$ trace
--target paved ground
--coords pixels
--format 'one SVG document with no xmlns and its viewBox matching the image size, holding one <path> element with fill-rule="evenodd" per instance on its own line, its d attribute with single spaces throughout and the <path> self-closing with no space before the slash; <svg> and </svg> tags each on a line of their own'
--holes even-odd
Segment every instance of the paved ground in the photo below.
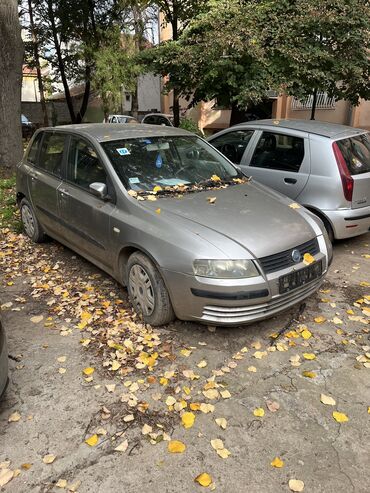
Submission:
<svg viewBox="0 0 370 493">
<path fill-rule="evenodd" d="M 304 481 L 304 492 L 369 492 L 370 442 L 370 258 L 370 235 L 337 244 L 330 274 L 320 292 L 310 298 L 298 321 L 294 320 L 297 310 L 256 325 L 231 329 L 218 329 L 178 322 L 164 329 L 152 331 L 134 319 L 127 305 L 126 295 L 113 280 L 68 250 L 53 242 L 35 247 L 22 237 L 5 232 L 0 258 L 2 264 L 1 303 L 9 341 L 11 385 L 0 404 L 0 482 L 6 468 L 15 476 L 2 488 L 7 492 L 115 492 L 135 493 L 143 490 L 155 493 L 208 491 L 193 480 L 201 473 L 209 474 L 213 483 L 207 488 L 222 492 L 265 493 L 290 491 L 288 483 L 292 479 Z M 183 453 L 168 452 L 169 439 L 181 441 L 187 447 Z M 321 393 L 334 399 L 335 406 L 320 402 Z M 223 441 L 213 443 L 227 458 L 221 458 L 210 444 L 215 438 Z M 215 422 L 216 418 L 226 418 L 226 430 Z M 277 456 L 283 463 L 279 469 L 270 464 Z M 182 421 L 195 418 L 193 425 L 185 428 Z M 345 413 L 334 416 L 349 420 L 341 423 L 334 419 L 333 412 Z M 43 457 L 52 455 L 53 462 L 44 464 Z M 120 444 L 124 451 L 113 450 Z M 84 441 L 92 437 L 90 446 Z"/>
</svg>

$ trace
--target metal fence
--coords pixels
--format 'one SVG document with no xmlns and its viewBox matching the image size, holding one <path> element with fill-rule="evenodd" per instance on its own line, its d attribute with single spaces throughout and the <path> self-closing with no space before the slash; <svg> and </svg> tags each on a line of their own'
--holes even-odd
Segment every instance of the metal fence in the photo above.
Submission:
<svg viewBox="0 0 370 493">
<path fill-rule="evenodd" d="M 335 98 L 327 96 L 327 93 L 321 92 L 317 93 L 316 109 L 335 109 Z M 305 110 L 312 109 L 313 99 L 313 95 L 309 95 L 306 99 L 302 100 L 295 98 L 292 99 L 291 106 L 292 110 Z"/>
</svg>

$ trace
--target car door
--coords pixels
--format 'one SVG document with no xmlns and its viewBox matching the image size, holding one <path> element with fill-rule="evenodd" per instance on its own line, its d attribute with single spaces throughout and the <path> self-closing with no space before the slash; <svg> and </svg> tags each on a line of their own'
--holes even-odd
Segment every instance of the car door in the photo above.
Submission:
<svg viewBox="0 0 370 493">
<path fill-rule="evenodd" d="M 294 135 L 288 131 L 260 130 L 256 138 L 256 143 L 243 158 L 241 165 L 241 169 L 248 175 L 253 177 L 258 181 L 268 186 L 293 199 L 297 199 L 299 195 L 303 190 L 308 180 L 310 172 L 310 163 L 309 140 L 307 134 L 301 133 Z"/>
<path fill-rule="evenodd" d="M 59 198 L 63 227 L 69 243 L 88 257 L 97 261 L 108 267 L 112 266 L 112 259 L 109 248 L 110 238 L 110 217 L 115 208 L 114 192 L 106 170 L 95 147 L 90 142 L 79 136 L 71 136 L 70 141 L 68 155 L 66 159 L 65 179 L 59 189 Z M 106 200 L 96 196 L 90 188 L 91 183 L 104 183 L 110 192 L 110 198 Z"/>
<path fill-rule="evenodd" d="M 57 189 L 61 183 L 61 170 L 66 151 L 66 147 L 67 135 L 60 132 L 46 131 L 37 135 L 28 154 L 27 159 L 28 186 L 30 199 L 39 220 L 45 228 L 47 232 L 53 233 L 59 230 L 60 213 L 58 205 Z"/>
<path fill-rule="evenodd" d="M 226 133 L 222 133 L 221 135 L 209 139 L 210 143 L 223 154 L 231 161 L 235 164 L 239 165 L 241 162 L 244 154 L 250 142 L 255 131 L 252 129 L 237 129 L 239 130 L 234 129 Z"/>
</svg>

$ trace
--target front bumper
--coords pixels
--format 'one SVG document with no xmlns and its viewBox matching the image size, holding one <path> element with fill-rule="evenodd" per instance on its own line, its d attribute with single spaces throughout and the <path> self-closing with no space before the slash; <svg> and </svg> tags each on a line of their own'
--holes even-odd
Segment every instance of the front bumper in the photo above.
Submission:
<svg viewBox="0 0 370 493">
<path fill-rule="evenodd" d="M 352 237 L 363 234 L 370 231 L 370 206 L 354 209 L 344 209 L 332 211 L 324 210 L 322 211 L 328 218 L 334 230 L 334 235 L 336 239 L 343 239 Z"/>
<path fill-rule="evenodd" d="M 215 325 L 238 325 L 251 323 L 268 318 L 297 304 L 316 291 L 322 283 L 331 259 L 331 252 L 328 252 L 326 243 L 323 237 L 318 237 L 320 252 L 315 255 L 315 260 L 322 260 L 323 270 L 322 276 L 295 289 L 284 294 L 279 294 L 279 277 L 305 267 L 303 262 L 295 265 L 294 269 L 290 267 L 271 273 L 248 279 L 217 279 L 203 278 L 164 270 L 162 273 L 170 293 L 172 304 L 178 318 L 182 320 L 194 320 Z"/>
</svg>

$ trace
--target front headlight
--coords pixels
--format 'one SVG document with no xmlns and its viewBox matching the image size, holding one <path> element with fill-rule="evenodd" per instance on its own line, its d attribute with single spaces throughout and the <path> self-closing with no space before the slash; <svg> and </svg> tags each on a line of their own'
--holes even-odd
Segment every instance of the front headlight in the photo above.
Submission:
<svg viewBox="0 0 370 493">
<path fill-rule="evenodd" d="M 216 278 L 224 279 L 231 278 L 247 278 L 259 276 L 259 273 L 253 261 L 249 260 L 194 260 L 193 269 L 196 276 Z"/>
</svg>

